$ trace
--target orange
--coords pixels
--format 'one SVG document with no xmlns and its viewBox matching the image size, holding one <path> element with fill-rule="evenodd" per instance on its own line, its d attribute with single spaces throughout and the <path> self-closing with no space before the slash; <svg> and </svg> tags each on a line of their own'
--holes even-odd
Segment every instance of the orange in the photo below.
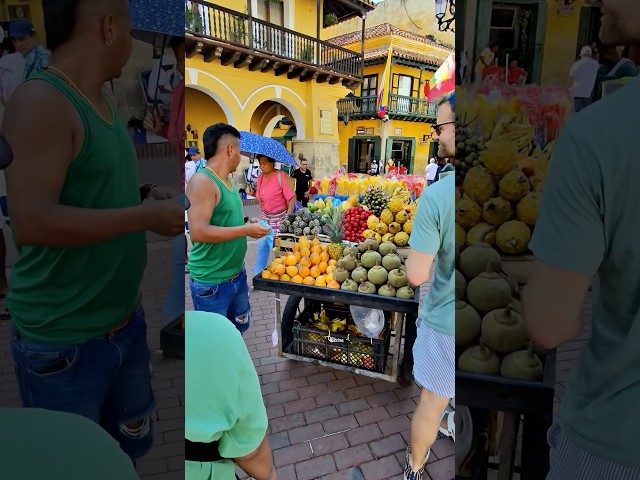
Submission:
<svg viewBox="0 0 640 480">
<path fill-rule="evenodd" d="M 341 286 L 336 280 L 332 279 L 327 283 L 327 287 L 333 289 L 340 289 L 341 287 Z"/>
<path fill-rule="evenodd" d="M 280 281 L 285 282 L 289 282 L 291 281 L 291 277 L 285 273 L 286 274 L 281 275 L 280 277 Z"/>
<path fill-rule="evenodd" d="M 261 274 L 261 278 L 266 279 L 270 279 L 271 273 L 267 270 L 263 270 Z"/>
<path fill-rule="evenodd" d="M 328 248 L 328 246 L 326 245 L 321 245 L 321 248 L 322 252 L 327 252 Z"/>
<path fill-rule="evenodd" d="M 321 261 L 318 265 L 318 267 L 321 273 L 325 273 L 327 270 L 328 266 L 326 262 L 327 261 Z M 277 271 L 276 272 L 277 274 Z"/>
<path fill-rule="evenodd" d="M 270 280 L 273 280 L 278 281 L 280 278 L 280 276 L 275 274 L 270 274 Z"/>
<path fill-rule="evenodd" d="M 307 237 L 305 235 L 298 240 L 299 245 L 302 247 L 308 248 L 310 247 L 310 243 Z"/>
<path fill-rule="evenodd" d="M 292 283 L 301 284 L 303 283 L 303 279 L 300 275 L 296 275 L 292 277 L 291 280 Z"/>
<path fill-rule="evenodd" d="M 326 262 L 328 262 L 329 258 L 329 254 L 325 251 L 322 251 L 320 254 L 321 261 Z"/>
<path fill-rule="evenodd" d="M 327 282 L 331 282 L 329 281 L 334 280 L 334 276 L 333 273 L 328 273 L 324 275 Z"/>
<path fill-rule="evenodd" d="M 284 264 L 284 258 L 282 257 L 276 257 L 273 261 L 272 263 L 279 264 Z"/>
<path fill-rule="evenodd" d="M 298 271 L 299 275 L 303 278 L 304 278 L 311 275 L 309 266 L 304 265 L 300 265 Z"/>
<path fill-rule="evenodd" d="M 337 260 L 335 259 L 330 259 L 328 262 L 329 266 L 331 266 L 336 267 L 337 265 Z"/>
<path fill-rule="evenodd" d="M 328 267 L 327 265 L 326 272 L 328 274 L 332 274 L 336 269 L 337 268 L 333 265 L 329 265 Z"/>
<path fill-rule="evenodd" d="M 298 274 L 298 269 L 296 266 L 292 265 L 293 266 L 287 266 L 286 269 L 286 274 L 287 274 L 292 277 Z"/>
<path fill-rule="evenodd" d="M 301 247 L 300 244 L 296 243 L 297 244 L 294 244 L 293 248 L 293 252 L 297 252 L 300 251 Z"/>
<path fill-rule="evenodd" d="M 302 257 L 299 262 L 301 266 L 310 267 L 312 266 L 311 261 L 309 257 Z"/>
<path fill-rule="evenodd" d="M 322 248 L 318 245 L 316 245 L 312 247 L 312 252 L 318 255 L 320 255 L 322 252 Z"/>
<path fill-rule="evenodd" d="M 310 271 L 311 275 L 314 278 L 318 278 L 316 277 L 320 276 L 321 272 L 318 266 L 313 266 Z"/>
<path fill-rule="evenodd" d="M 315 279 L 311 276 L 307 276 L 309 277 L 304 278 L 302 283 L 306 285 L 314 285 L 315 283 Z"/>
<path fill-rule="evenodd" d="M 280 264 L 275 264 L 273 273 L 274 273 L 281 276 L 286 273 L 286 268 L 292 268 L 290 267 L 285 267 L 284 265 Z"/>
<path fill-rule="evenodd" d="M 294 252 L 294 254 L 292 255 L 294 255 L 296 259 L 296 263 L 300 261 L 301 257 L 301 256 L 300 252 Z"/>
<path fill-rule="evenodd" d="M 286 266 L 291 266 L 295 265 L 298 261 L 298 260 L 294 254 L 287 254 L 284 262 Z"/>
<path fill-rule="evenodd" d="M 322 243 L 318 240 L 320 239 L 314 238 L 311 243 L 312 246 L 318 246 Z"/>
<path fill-rule="evenodd" d="M 315 286 L 322 287 L 326 287 L 327 285 L 325 279 L 325 277 L 321 275 L 321 276 L 318 277 L 315 282 Z"/>
<path fill-rule="evenodd" d="M 317 265 L 320 263 L 321 259 L 320 260 L 320 255 L 314 252 L 314 253 L 311 254 L 310 258 L 312 265 Z"/>
<path fill-rule="evenodd" d="M 302 257 L 309 257 L 311 253 L 309 249 L 309 248 L 304 247 L 300 249 L 301 258 Z"/>
</svg>

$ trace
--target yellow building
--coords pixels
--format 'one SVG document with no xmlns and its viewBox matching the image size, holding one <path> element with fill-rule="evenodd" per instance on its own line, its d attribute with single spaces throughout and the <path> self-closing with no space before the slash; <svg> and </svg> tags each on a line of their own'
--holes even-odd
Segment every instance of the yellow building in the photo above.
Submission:
<svg viewBox="0 0 640 480">
<path fill-rule="evenodd" d="M 45 44 L 44 19 L 41 0 L 0 0 L 0 21 L 7 22 L 11 20 L 24 18 L 31 20 L 37 32 L 37 37 L 40 43 Z"/>
<path fill-rule="evenodd" d="M 529 73 L 527 83 L 532 83 L 551 86 L 567 86 L 569 82 L 569 69 L 575 61 L 582 46 L 598 41 L 598 34 L 600 22 L 600 8 L 598 2 L 591 0 L 566 1 L 562 0 L 464 0 L 459 9 L 461 13 L 458 29 L 463 38 L 463 49 L 467 53 L 470 75 L 466 75 L 466 81 L 472 81 L 473 70 L 479 54 L 490 42 L 498 41 L 501 47 L 500 62 L 503 67 L 506 53 L 519 60 L 519 64 Z"/>
<path fill-rule="evenodd" d="M 186 18 L 185 33 L 187 50 L 186 73 L 186 117 L 188 142 L 201 146 L 202 134 L 207 127 L 217 122 L 226 122 L 241 130 L 278 138 L 287 144 L 295 156 L 302 152 L 309 160 L 312 172 L 317 179 L 335 171 L 339 165 L 339 138 L 337 115 L 337 101 L 359 85 L 362 79 L 363 57 L 362 48 L 352 50 L 320 40 L 325 24 L 357 17 L 364 23 L 364 15 L 375 7 L 367 0 L 221 0 L 216 5 L 199 0 L 187 1 L 189 12 Z"/>
<path fill-rule="evenodd" d="M 363 83 L 356 92 L 338 101 L 339 156 L 343 163 L 348 165 L 348 171 L 362 173 L 369 171 L 373 160 L 385 164 L 391 158 L 396 165 L 405 167 L 409 173 L 423 174 L 429 159 L 435 155 L 435 143 L 431 141 L 431 124 L 435 122 L 436 112 L 435 106 L 427 102 L 424 96 L 424 86 L 443 62 L 452 53 L 453 48 L 385 23 L 364 29 L 365 46 Z M 353 49 L 357 48 L 362 38 L 362 33 L 358 31 L 329 39 L 330 43 Z M 378 95 L 382 89 L 382 106 L 386 107 L 386 116 L 382 119 L 378 114 L 379 110 Z"/>
</svg>

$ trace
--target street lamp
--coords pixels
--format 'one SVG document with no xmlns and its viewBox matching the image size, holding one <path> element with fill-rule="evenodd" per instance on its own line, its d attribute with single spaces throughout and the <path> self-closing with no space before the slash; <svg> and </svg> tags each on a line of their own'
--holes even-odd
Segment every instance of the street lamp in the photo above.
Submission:
<svg viewBox="0 0 640 480">
<path fill-rule="evenodd" d="M 455 32 L 455 0 L 435 0 L 435 15 L 438 22 L 438 30 L 443 32 L 448 31 Z M 447 5 L 449 14 L 448 18 L 444 18 L 447 14 Z"/>
</svg>

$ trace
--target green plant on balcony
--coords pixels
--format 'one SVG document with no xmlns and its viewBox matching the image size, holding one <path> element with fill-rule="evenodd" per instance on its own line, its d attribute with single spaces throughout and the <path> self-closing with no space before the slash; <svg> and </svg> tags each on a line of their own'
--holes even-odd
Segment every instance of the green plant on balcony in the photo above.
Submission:
<svg viewBox="0 0 640 480">
<path fill-rule="evenodd" d="M 310 44 L 305 47 L 301 53 L 301 57 L 300 58 L 301 60 L 309 63 L 313 63 L 314 57 L 314 45 Z"/>
<path fill-rule="evenodd" d="M 191 8 L 185 6 L 185 29 L 193 32 L 200 33 L 203 31 L 203 21 L 201 16 L 198 12 L 194 12 Z"/>
<path fill-rule="evenodd" d="M 238 44 L 246 44 L 247 32 L 246 24 L 244 19 L 239 17 L 234 17 L 231 25 L 229 28 L 229 37 L 232 42 Z"/>
<path fill-rule="evenodd" d="M 324 16 L 324 27 L 329 27 L 334 25 L 338 23 L 338 18 L 336 14 L 332 13 L 329 13 Z"/>
</svg>

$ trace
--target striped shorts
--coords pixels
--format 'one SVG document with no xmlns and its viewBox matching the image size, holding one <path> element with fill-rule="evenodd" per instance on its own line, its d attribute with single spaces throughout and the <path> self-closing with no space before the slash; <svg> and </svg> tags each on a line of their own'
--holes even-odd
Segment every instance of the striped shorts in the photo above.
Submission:
<svg viewBox="0 0 640 480">
<path fill-rule="evenodd" d="M 426 325 L 423 321 L 419 319 L 417 329 L 417 337 L 413 347 L 414 364 L 413 375 L 419 386 L 443 398 L 455 398 L 455 342 L 454 337 L 436 331 Z"/>
<path fill-rule="evenodd" d="M 563 480 L 568 479 L 591 480 L 640 480 L 640 469 L 615 463 L 595 455 L 575 445 L 568 435 L 563 432 L 557 422 L 548 430 L 547 437 L 550 448 L 550 471 L 546 480 Z"/>
</svg>

